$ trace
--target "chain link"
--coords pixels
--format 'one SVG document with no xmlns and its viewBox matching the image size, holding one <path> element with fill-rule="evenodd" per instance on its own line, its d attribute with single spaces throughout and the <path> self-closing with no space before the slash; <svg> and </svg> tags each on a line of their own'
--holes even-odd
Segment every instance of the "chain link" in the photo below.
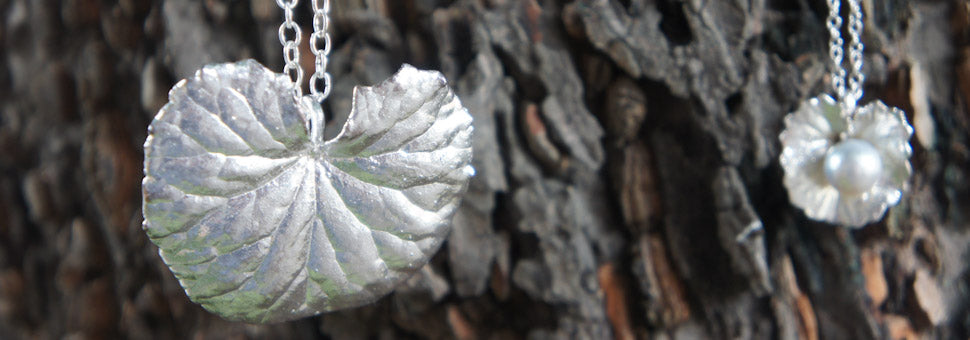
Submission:
<svg viewBox="0 0 970 340">
<path fill-rule="evenodd" d="M 861 35 L 863 31 L 863 17 L 860 0 L 849 0 L 850 14 L 849 19 L 848 30 L 850 38 L 849 53 L 850 69 L 848 79 L 848 91 L 846 99 L 853 108 L 862 97 L 862 86 L 864 81 L 863 66 L 863 61 L 864 57 L 863 53 L 864 47 L 861 39 Z"/>
<path fill-rule="evenodd" d="M 310 91 L 315 101 L 322 103 L 330 94 L 332 81 L 330 74 L 326 71 L 329 61 L 328 57 L 331 50 L 331 40 L 328 30 L 329 24 L 330 4 L 330 0 L 312 0 L 312 5 L 314 14 L 313 19 L 313 33 L 310 38 L 310 46 L 312 51 L 315 56 L 315 71 L 310 80 Z M 316 87 L 321 80 L 324 87 L 322 91 Z"/>
<path fill-rule="evenodd" d="M 284 20 L 278 31 L 278 38 L 283 47 L 283 54 L 284 64 L 283 73 L 289 77 L 294 86 L 294 95 L 298 98 L 302 97 L 303 70 L 300 64 L 300 55 L 299 46 L 302 39 L 302 32 L 299 26 L 294 19 L 294 10 L 300 0 L 276 0 L 277 4 L 284 11 Z M 292 39 L 288 38 L 288 33 L 292 33 Z"/>
<path fill-rule="evenodd" d="M 329 0 L 311 0 L 313 11 L 313 32 L 310 37 L 309 41 L 312 52 L 315 56 L 315 71 L 310 80 L 310 97 L 319 105 L 329 96 L 331 86 L 331 77 L 326 71 L 328 61 L 328 56 L 331 50 L 331 40 L 328 33 L 330 6 Z M 278 33 L 280 42 L 283 47 L 284 66 L 283 71 L 294 85 L 294 95 L 299 102 L 304 98 L 302 87 L 304 74 L 300 62 L 300 53 L 299 49 L 302 38 L 301 29 L 294 19 L 294 10 L 300 0 L 277 0 L 277 3 L 284 13 L 284 21 L 281 25 Z M 311 140 L 318 145 L 323 143 L 322 136 L 324 121 L 323 111 L 319 109 L 312 110 L 308 116 L 308 126 L 310 130 Z M 318 89 L 317 84 L 321 81 L 325 84 L 322 92 Z M 293 38 L 289 39 L 286 33 L 293 33 Z"/>
<path fill-rule="evenodd" d="M 318 103 L 322 103 L 330 94 L 332 81 L 330 75 L 327 71 L 332 44 L 328 29 L 330 21 L 330 0 L 311 0 L 313 12 L 313 32 L 309 39 L 311 50 L 315 57 L 315 70 L 309 81 L 310 94 Z M 284 20 L 279 29 L 278 36 L 283 49 L 284 66 L 283 73 L 287 75 L 295 86 L 294 95 L 299 98 L 303 96 L 302 87 L 304 75 L 300 62 L 300 54 L 299 47 L 302 40 L 302 31 L 294 19 L 294 11 L 300 0 L 275 0 L 284 13 Z M 317 86 L 320 82 L 324 83 L 322 90 Z M 288 38 L 288 33 L 292 34 L 292 39 Z"/>
<path fill-rule="evenodd" d="M 840 12 L 842 0 L 828 0 L 829 14 L 826 25 L 830 35 L 830 57 L 834 67 L 831 75 L 833 88 L 838 100 L 845 107 L 846 112 L 853 113 L 862 94 L 862 85 L 864 81 L 863 68 L 863 54 L 864 46 L 861 40 L 861 36 L 863 29 L 863 20 L 860 0 L 847 0 L 849 7 L 848 33 L 850 41 L 848 54 L 850 70 L 846 70 L 843 63 L 845 54 L 843 45 L 845 44 L 841 31 L 843 22 Z"/>
<path fill-rule="evenodd" d="M 830 34 L 829 47 L 829 54 L 834 67 L 831 76 L 832 85 L 838 100 L 842 101 L 846 92 L 845 81 L 846 71 L 842 66 L 844 53 L 843 48 L 844 41 L 841 34 L 842 20 L 840 14 L 841 0 L 828 0 L 829 14 L 827 21 L 827 28 Z"/>
</svg>

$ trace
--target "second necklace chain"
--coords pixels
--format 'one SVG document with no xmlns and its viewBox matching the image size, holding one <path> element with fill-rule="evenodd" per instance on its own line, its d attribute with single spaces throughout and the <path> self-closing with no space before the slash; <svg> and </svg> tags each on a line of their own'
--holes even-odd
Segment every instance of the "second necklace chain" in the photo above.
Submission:
<svg viewBox="0 0 970 340">
<path fill-rule="evenodd" d="M 312 24 L 313 32 L 309 38 L 310 49 L 315 57 L 314 65 L 315 69 L 309 81 L 310 94 L 317 103 L 322 103 L 330 94 L 332 82 L 331 77 L 327 70 L 332 44 L 328 30 L 330 23 L 330 0 L 311 0 L 313 15 Z M 302 30 L 295 20 L 295 10 L 300 0 L 277 0 L 277 4 L 283 11 L 284 19 L 279 29 L 278 36 L 282 46 L 284 63 L 283 73 L 287 75 L 296 86 L 295 96 L 300 98 L 303 94 L 302 86 L 304 78 L 304 72 L 300 64 L 300 52 L 299 47 L 302 41 Z"/>
</svg>

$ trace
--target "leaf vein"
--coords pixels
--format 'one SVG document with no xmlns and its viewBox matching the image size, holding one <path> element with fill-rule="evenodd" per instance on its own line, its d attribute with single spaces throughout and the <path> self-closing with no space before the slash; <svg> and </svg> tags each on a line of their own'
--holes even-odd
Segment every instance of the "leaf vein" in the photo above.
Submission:
<svg viewBox="0 0 970 340">
<path fill-rule="evenodd" d="M 287 210 L 287 217 L 282 218 L 275 228 L 273 230 L 271 243 L 272 247 L 281 247 L 283 246 L 277 243 L 277 238 L 282 232 L 282 224 L 286 221 L 288 216 L 292 216 L 292 211 L 295 206 L 297 199 L 292 199 L 289 204 Z M 269 253 L 263 256 L 260 266 L 256 268 L 261 268 L 265 265 L 269 265 L 268 262 L 270 258 Z M 287 290 L 284 290 L 282 293 L 278 294 L 271 300 L 270 304 L 271 306 L 283 296 Z M 287 285 L 287 289 L 299 275 L 301 271 L 297 271 Z M 299 196 L 299 194 L 305 187 L 302 181 L 295 196 Z M 306 268 L 304 266 L 301 270 Z"/>
<path fill-rule="evenodd" d="M 231 127 L 223 120 L 221 116 L 214 111 L 206 107 L 197 101 L 197 99 L 187 93 L 186 96 L 190 101 L 191 103 L 200 108 L 215 118 L 215 120 L 228 130 L 235 136 L 245 144 L 246 144 L 253 153 L 256 153 L 257 149 L 254 145 L 253 146 L 250 142 Z M 236 93 L 239 93 L 232 88 L 228 88 Z M 251 109 L 247 101 L 246 105 Z M 217 94 L 214 96 L 218 96 Z"/>
<path fill-rule="evenodd" d="M 368 224 L 361 220 L 357 214 L 350 210 L 350 206 L 346 200 L 343 193 L 339 190 L 335 190 L 338 194 L 338 196 L 347 208 L 355 218 L 360 224 L 365 226 L 369 231 L 377 230 L 386 232 L 406 242 L 412 242 L 405 238 L 390 231 L 370 228 Z M 338 168 L 334 167 L 349 177 L 356 179 L 364 183 L 371 184 L 361 180 L 349 174 Z M 427 210 L 419 206 L 408 200 L 410 204 L 414 207 L 422 210 L 427 211 Z M 386 262 L 384 258 L 380 256 L 380 252 L 378 250 L 378 256 L 386 266 Z M 377 248 L 376 240 L 373 237 L 373 233 L 369 233 L 371 238 Z M 377 187 L 381 189 L 385 189 L 387 187 Z"/>
<path fill-rule="evenodd" d="M 374 238 L 372 233 L 373 229 L 363 221 L 361 220 L 359 216 L 350 209 L 351 206 L 346 200 L 341 190 L 334 189 L 344 206 L 350 213 L 359 224 L 363 226 L 367 229 L 367 233 L 370 237 L 376 249 L 378 248 L 377 242 Z M 380 254 L 380 250 L 377 250 L 377 255 L 386 268 L 387 266 L 386 258 L 385 260 Z M 356 177 L 351 176 L 345 172 L 343 173 L 346 174 L 350 177 L 354 178 Z M 342 170 L 339 171 L 343 172 Z M 336 169 L 339 170 L 339 168 Z"/>
<path fill-rule="evenodd" d="M 243 195 L 254 192 L 264 186 L 269 182 L 277 179 L 299 163 L 297 160 L 283 166 L 285 167 L 275 176 L 269 177 L 264 181 L 256 185 L 250 190 L 240 192 L 230 197 L 226 197 L 217 195 L 209 195 L 189 193 L 179 188 L 173 184 L 165 183 L 165 185 L 174 189 L 187 196 L 224 198 L 228 200 L 231 200 Z M 207 217 L 216 210 L 223 209 L 226 207 L 217 207 L 209 210 L 204 214 L 192 223 L 186 223 L 176 231 L 157 238 L 163 238 L 186 233 L 199 226 L 198 222 Z"/>
<path fill-rule="evenodd" d="M 394 122 L 386 129 L 371 136 L 374 137 L 372 142 L 365 145 L 360 149 L 362 151 L 372 146 L 383 138 L 400 122 L 409 118 L 422 108 L 431 103 L 427 98 L 438 96 L 440 91 L 447 90 L 447 87 L 443 86 L 437 89 L 425 98 L 423 103 L 416 108 L 396 118 Z M 416 133 L 414 137 L 408 139 L 408 142 L 426 133 L 435 124 L 429 124 L 423 131 Z M 400 144 L 397 149 L 392 149 L 386 152 L 366 155 L 365 157 L 369 157 L 392 152 L 399 150 L 401 146 L 406 145 L 407 142 Z M 395 97 L 384 95 L 381 102 L 381 110 L 385 109 L 387 100 L 394 98 L 394 99 L 398 99 Z M 334 140 L 326 144 L 339 143 L 340 139 L 344 138 L 342 133 Z M 356 112 L 353 112 L 353 115 L 349 118 L 357 118 Z M 349 157 L 357 157 L 361 155 L 351 156 Z"/>
</svg>

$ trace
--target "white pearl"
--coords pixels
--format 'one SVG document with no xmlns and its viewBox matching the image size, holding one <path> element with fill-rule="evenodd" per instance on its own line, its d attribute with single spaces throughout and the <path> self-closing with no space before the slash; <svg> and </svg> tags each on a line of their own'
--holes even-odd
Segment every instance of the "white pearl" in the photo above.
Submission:
<svg viewBox="0 0 970 340">
<path fill-rule="evenodd" d="M 847 139 L 833 146 L 827 153 L 824 160 L 824 173 L 829 182 L 833 186 L 843 195 L 856 195 L 866 192 L 882 177 L 883 165 L 879 152 L 872 144 L 866 141 L 857 139 Z"/>
</svg>

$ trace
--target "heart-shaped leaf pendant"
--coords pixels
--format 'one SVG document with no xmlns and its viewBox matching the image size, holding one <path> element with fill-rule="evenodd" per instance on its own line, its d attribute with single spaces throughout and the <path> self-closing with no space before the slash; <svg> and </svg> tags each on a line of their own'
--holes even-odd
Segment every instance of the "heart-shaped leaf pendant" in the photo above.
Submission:
<svg viewBox="0 0 970 340">
<path fill-rule="evenodd" d="M 472 119 L 438 72 L 417 70 L 407 64 L 391 78 L 374 87 L 359 87 L 354 90 L 353 109 L 339 136 L 325 143 L 311 136 L 307 116 L 323 117 L 318 105 L 306 97 L 297 101 L 291 81 L 250 60 L 204 67 L 192 78 L 181 81 L 170 91 L 170 99 L 151 123 L 145 146 L 145 177 L 143 183 L 144 230 L 159 249 L 160 255 L 182 285 L 190 299 L 226 319 L 249 322 L 276 322 L 367 304 L 383 296 L 427 262 L 449 232 L 450 221 L 470 178 Z"/>
</svg>

